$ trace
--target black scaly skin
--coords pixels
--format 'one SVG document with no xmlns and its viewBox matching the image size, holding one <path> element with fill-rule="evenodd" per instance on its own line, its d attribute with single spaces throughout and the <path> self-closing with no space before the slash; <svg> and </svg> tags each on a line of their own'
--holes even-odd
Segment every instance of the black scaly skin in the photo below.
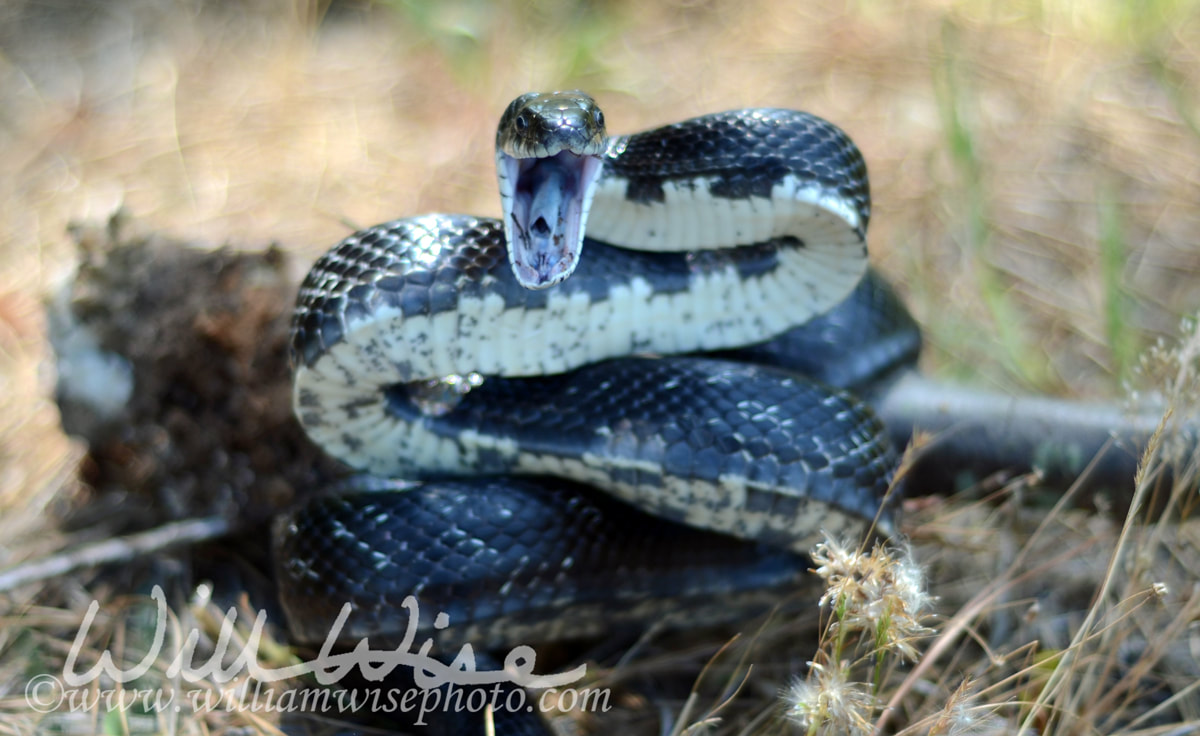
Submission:
<svg viewBox="0 0 1200 736">
<path fill-rule="evenodd" d="M 773 269 L 780 242 L 718 252 L 686 253 L 651 253 L 614 247 L 598 241 L 585 240 L 586 255 L 570 278 L 550 290 L 529 290 L 518 284 L 507 263 L 501 226 L 499 221 L 463 215 L 437 216 L 437 231 L 429 227 L 432 218 L 406 219 L 385 223 L 351 235 L 317 261 L 302 282 L 292 324 L 290 345 L 293 365 L 312 365 L 321 355 L 344 338 L 348 323 L 368 317 L 379 306 L 397 306 L 406 317 L 421 317 L 457 311 L 460 299 L 499 296 L 507 310 L 543 309 L 551 295 L 585 294 L 595 304 L 609 299 L 618 284 L 626 283 L 634 273 L 654 282 L 658 294 L 687 292 L 696 274 L 733 264 L 744 278 Z M 409 377 L 397 374 L 398 382 Z"/>
<path fill-rule="evenodd" d="M 569 482 L 497 478 L 426 483 L 400 493 L 390 491 L 395 483 L 364 476 L 279 520 L 276 548 L 281 593 L 296 640 L 315 644 L 324 641 L 343 601 L 355 604 L 340 641 L 348 645 L 369 634 L 381 649 L 403 637 L 408 618 L 396 615 L 406 594 L 416 595 L 420 613 L 414 647 L 437 635 L 438 650 L 454 651 L 467 639 L 478 648 L 538 643 L 536 637 L 520 640 L 523 628 L 513 625 L 514 601 L 523 602 L 517 619 L 535 626 L 564 621 L 564 612 L 553 601 L 581 596 L 592 609 L 578 620 L 643 628 L 650 606 L 635 611 L 633 602 L 659 596 L 658 622 L 673 614 L 680 625 L 699 625 L 747 615 L 753 602 L 762 610 L 809 584 L 807 557 L 660 520 Z M 829 377 L 862 385 L 915 361 L 921 343 L 913 321 L 886 282 L 872 271 L 848 300 L 828 313 L 765 344 L 738 350 L 777 364 L 798 361 L 801 369 L 814 365 L 811 349 L 828 356 L 835 365 L 856 365 L 856 371 Z M 474 734 L 484 732 L 477 714 L 451 714 L 427 723 L 425 734 Z M 547 734 L 537 717 L 517 712 L 495 720 L 496 732 L 508 736 Z M 430 621 L 438 611 L 449 614 L 452 627 L 436 635 Z M 563 635 L 582 636 L 598 632 L 568 622 Z M 397 671 L 395 687 L 413 687 L 404 671 Z M 403 714 L 388 715 L 389 725 L 402 726 Z M 531 566 L 521 564 L 532 555 L 546 562 Z M 470 632 L 453 624 L 478 620 Z M 386 555 L 382 568 L 372 550 Z M 560 562 L 571 559 L 571 569 L 563 570 Z"/>
<path fill-rule="evenodd" d="M 469 642 L 479 649 L 539 643 L 537 631 L 554 631 L 554 638 L 578 638 L 623 629 L 636 631 L 648 621 L 675 616 L 680 624 L 694 625 L 719 620 L 739 595 L 775 601 L 802 583 L 806 564 L 804 556 L 660 520 L 575 483 L 548 479 L 488 478 L 431 482 L 402 493 L 386 480 L 362 477 L 338 494 L 317 500 L 282 519 L 277 530 L 282 602 L 291 611 L 305 611 L 305 617 L 290 616 L 294 634 L 302 641 L 322 642 L 345 601 L 355 604 L 338 643 L 350 645 L 369 635 L 375 648 L 398 646 L 409 622 L 400 605 L 407 594 L 415 595 L 421 611 L 411 652 L 432 636 L 444 652 Z M 432 622 L 439 611 L 449 615 L 451 628 L 435 633 Z"/>
<path fill-rule="evenodd" d="M 717 357 L 792 370 L 830 386 L 846 390 L 871 401 L 896 375 L 915 366 L 919 356 L 922 340 L 919 327 L 890 284 L 875 270 L 870 269 L 849 297 L 824 315 L 768 341 L 747 347 L 713 353 Z"/>
<path fill-rule="evenodd" d="M 348 237 L 316 263 L 302 284 L 293 323 L 292 360 L 308 364 L 340 339 L 347 320 L 368 312 L 380 297 L 401 306 L 406 315 L 429 315 L 456 309 L 459 295 L 499 294 L 508 308 L 539 308 L 551 292 L 523 289 L 508 269 L 496 267 L 505 263 L 502 227 L 496 221 L 452 214 L 434 232 L 409 219 L 372 227 Z M 611 140 L 601 180 L 618 176 L 629 180 L 625 196 L 634 203 L 663 201 L 663 184 L 716 176 L 710 192 L 724 198 L 766 197 L 787 174 L 808 176 L 837 190 L 859 212 L 863 236 L 870 218 L 871 202 L 865 162 L 859 150 L 842 130 L 819 117 L 795 110 L 757 109 L 718 113 Z M 572 277 L 555 288 L 561 293 L 584 291 L 596 302 L 608 297 L 613 285 L 637 273 L 653 279 L 660 294 L 688 290 L 690 275 L 696 270 L 733 261 L 745 277 L 773 268 L 774 249 L 797 246 L 793 243 L 765 243 L 731 250 L 656 254 L 612 247 L 589 238 L 584 246 L 586 254 Z M 483 274 L 491 276 L 495 283 L 483 286 Z M 402 282 L 385 274 L 405 273 Z M 441 253 L 446 255 L 430 265 L 431 256 Z"/>
<path fill-rule="evenodd" d="M 480 647 L 596 633 L 595 623 L 642 625 L 669 610 L 694 612 L 694 623 L 743 618 L 804 581 L 805 557 L 655 519 L 566 481 L 483 478 L 429 482 L 398 494 L 377 492 L 388 482 L 369 479 L 288 515 L 278 526 L 275 547 L 279 580 L 291 627 L 298 641 L 321 643 L 344 600 L 355 605 L 344 643 L 369 635 L 391 641 L 408 621 L 396 604 L 411 592 L 422 601 L 418 644 L 433 633 L 428 617 L 448 612 L 452 627 L 435 635 L 442 647 L 466 640 Z M 878 510 L 896 459 L 871 411 L 847 394 L 784 372 L 703 359 L 619 359 L 525 382 L 491 378 L 436 424 L 450 438 L 467 429 L 512 437 L 518 427 L 522 451 L 569 458 L 596 448 L 598 426 L 614 429 L 624 459 L 648 459 L 675 473 L 711 480 L 728 472 L 787 478 L 804 497 L 750 501 L 800 513 L 813 501 L 832 501 L 848 515 L 871 519 Z M 497 222 L 447 215 L 436 233 L 411 220 L 390 223 L 353 235 L 320 260 L 303 284 L 293 323 L 292 350 L 296 365 L 311 365 L 346 336 L 348 322 L 366 317 L 382 301 L 414 317 L 455 310 L 458 296 L 488 290 L 509 306 L 537 306 L 549 293 L 521 289 L 507 268 Z M 645 203 L 663 200 L 663 182 L 712 175 L 714 197 L 766 196 L 793 164 L 780 161 L 800 149 L 825 151 L 830 160 L 809 172 L 853 201 L 865 229 L 871 207 L 862 157 L 844 134 L 823 120 L 789 111 L 755 110 L 746 119 L 729 112 L 706 117 L 703 126 L 666 126 L 656 138 L 638 135 L 613 140 L 604 174 L 628 177 L 627 198 Z M 555 289 L 584 291 L 594 302 L 607 298 L 614 280 L 632 269 L 653 279 L 662 292 L 684 291 L 691 273 L 728 257 L 747 277 L 771 268 L 776 249 L 797 243 L 770 243 L 726 254 L 643 254 L 590 241 L 577 273 Z M 797 370 L 820 369 L 826 359 L 853 368 L 844 385 L 870 385 L 873 363 L 892 369 L 918 349 L 909 336 L 863 360 L 840 349 L 832 335 L 858 332 L 861 305 L 882 299 L 871 278 L 840 308 L 745 354 L 768 355 L 788 346 L 803 358 L 766 361 Z M 413 417 L 418 413 L 400 388 L 387 392 L 393 415 Z M 477 470 L 504 472 L 503 455 L 482 453 Z M 612 474 L 631 482 L 646 470 L 618 467 Z M 543 391 L 569 394 L 562 405 L 530 394 Z M 722 136 L 734 139 L 736 152 L 724 154 L 716 144 Z M 781 115 L 803 121 L 802 130 L 780 128 Z M 786 428 L 762 415 L 771 406 L 778 407 Z M 752 159 L 755 173 L 728 172 Z M 885 530 L 891 528 L 891 507 L 881 512 Z M 697 168 L 697 155 L 712 161 Z"/>
<path fill-rule="evenodd" d="M 427 315 L 457 309 L 459 295 L 465 290 L 478 290 L 485 274 L 495 276 L 494 292 L 504 296 L 506 307 L 544 303 L 547 293 L 521 288 L 506 266 L 502 227 L 497 221 L 464 216 L 438 218 L 438 229 L 423 226 L 430 220 L 405 219 L 383 224 L 352 234 L 317 260 L 301 284 L 291 326 L 291 359 L 293 366 L 310 365 L 344 338 L 348 321 L 367 318 L 381 302 L 401 307 L 405 315 Z"/>
<path fill-rule="evenodd" d="M 298 587 L 282 586 L 286 597 L 303 616 L 294 616 L 293 626 L 304 630 L 303 641 L 321 641 L 343 600 L 353 601 L 368 622 L 354 632 L 388 631 L 383 620 L 397 595 L 421 588 L 420 571 L 443 562 L 443 557 L 422 558 L 419 550 L 445 530 L 425 512 L 420 521 L 406 520 L 389 509 L 445 506 L 450 493 L 469 506 L 461 490 L 478 486 L 481 504 L 523 503 L 544 510 L 555 498 L 542 482 L 491 479 L 417 487 L 386 501 L 382 495 L 333 497 L 288 516 L 286 541 L 276 545 L 283 577 Z M 448 436 L 465 427 L 525 426 L 535 435 L 525 441 L 543 452 L 553 452 L 555 444 L 572 453 L 571 434 L 594 437 L 590 427 L 610 411 L 596 408 L 607 404 L 629 417 L 632 443 L 646 440 L 661 420 L 683 439 L 678 455 L 702 477 L 712 477 L 722 469 L 720 445 L 731 441 L 732 427 L 707 427 L 697 417 L 694 391 L 663 390 L 672 377 L 696 379 L 718 405 L 700 411 L 728 416 L 737 403 L 705 383 L 705 365 L 743 373 L 758 373 L 754 367 L 725 365 L 713 361 L 659 360 L 612 361 L 568 374 L 532 380 L 548 397 L 562 391 L 574 397 L 567 407 L 529 402 L 528 381 L 491 379 L 470 394 L 444 424 Z M 800 374 L 825 365 L 814 356 L 827 356 L 833 365 L 853 364 L 855 369 L 816 376 L 862 386 L 915 361 L 921 343 L 913 321 L 888 285 L 873 271 L 846 301 L 827 314 L 764 344 L 727 353 L 796 366 Z M 821 429 L 822 422 L 837 421 L 840 411 L 820 412 L 821 400 L 840 402 L 836 394 L 811 383 L 781 384 L 770 378 L 764 390 L 781 390 L 781 396 L 754 396 L 763 403 L 793 403 L 818 414 L 806 429 Z M 405 539 L 403 554 L 412 556 L 405 573 L 411 577 L 395 590 L 371 591 L 371 585 L 394 585 L 391 577 L 365 574 L 372 561 L 348 555 L 361 540 L 393 559 L 400 553 L 381 542 L 387 539 Z M 552 524 L 556 513 L 544 514 L 498 538 L 514 544 L 508 550 L 478 545 L 499 561 L 489 596 L 505 584 L 508 564 L 535 550 L 515 543 L 517 539 L 539 539 L 546 533 L 539 524 Z M 884 442 L 864 444 L 873 459 L 857 468 L 848 464 L 846 472 L 869 472 L 872 490 L 859 496 L 857 512 L 871 516 L 895 458 Z M 604 542 L 604 565 L 626 556 L 624 567 L 660 559 L 662 549 L 646 558 L 646 549 L 610 532 Z M 588 507 L 596 526 L 622 530 L 626 513 L 641 518 L 640 512 L 600 497 Z M 670 549 L 691 551 L 738 545 L 738 549 L 761 548 L 691 529 Z M 460 602 L 485 594 L 486 584 L 470 595 L 461 584 L 452 596 L 426 599 L 422 610 L 441 605 L 455 622 L 471 620 Z M 350 517 L 364 523 L 349 546 L 328 540 L 327 527 Z M 769 447 L 772 427 L 761 433 L 736 410 L 731 416 L 744 421 L 737 428 L 750 447 Z M 800 556 L 773 557 L 780 581 L 793 580 L 805 567 Z M 855 410 L 841 417 L 863 423 L 850 431 L 869 436 L 878 431 L 871 414 Z M 798 456 L 805 446 L 818 450 L 813 434 L 795 430 Z M 411 414 L 414 410 L 398 390 L 394 397 L 398 412 Z M 578 495 L 582 489 L 568 481 L 552 481 L 551 486 Z M 668 556 L 661 567 L 662 578 L 671 580 L 676 559 Z M 389 482 L 369 479 L 343 490 L 362 491 L 361 483 L 387 489 Z M 546 558 L 561 559 L 568 556 L 548 541 Z M 505 514 L 505 524 L 524 524 L 526 513 Z M 371 521 L 380 508 L 389 511 L 383 523 Z M 319 570 L 316 581 L 296 571 L 301 569 Z M 832 487 L 828 482 L 812 495 L 828 494 Z M 578 508 L 579 500 L 561 501 L 565 508 Z M 659 585 L 647 574 L 647 593 Z M 635 529 L 660 521 L 638 519 Z M 496 641 L 505 641 L 504 628 L 498 627 Z M 462 539 L 485 539 L 489 536 L 481 532 Z M 331 543 L 342 548 L 327 556 Z M 581 580 L 564 581 L 575 589 Z M 453 573 L 454 565 L 438 574 Z M 343 563 L 348 571 L 335 571 Z M 504 470 L 499 464 L 489 472 Z M 820 455 L 811 464 L 820 466 Z"/>
<path fill-rule="evenodd" d="M 770 197 L 774 186 L 788 174 L 807 176 L 833 188 L 855 205 L 862 218 L 862 228 L 865 233 L 870 214 L 870 195 L 865 161 L 857 147 L 838 127 L 816 116 L 795 110 L 764 108 L 717 113 L 631 135 L 614 137 L 611 141 L 602 179 L 615 176 L 629 180 L 626 198 L 637 202 L 663 202 L 663 184 L 668 181 L 688 181 L 701 177 L 717 177 L 709 191 L 715 196 L 727 198 Z"/>
<path fill-rule="evenodd" d="M 470 393 L 446 416 L 424 422 L 449 439 L 471 430 L 490 436 L 513 438 L 525 453 L 569 461 L 584 454 L 615 458 L 613 468 L 604 473 L 608 481 L 647 489 L 635 499 L 619 495 L 662 518 L 685 522 L 686 505 L 705 503 L 697 490 L 693 500 L 662 490 L 670 478 L 691 484 L 719 484 L 724 477 L 742 478 L 771 487 L 771 492 L 747 488 L 746 511 L 766 511 L 789 520 L 809 515 L 811 534 L 824 526 L 833 533 L 843 529 L 830 509 L 859 518 L 873 519 L 897 460 L 877 418 L 858 401 L 819 384 L 765 367 L 696 358 L 628 359 L 605 361 L 564 374 L 530 379 L 491 379 Z M 482 451 L 472 472 L 496 474 L 518 472 L 511 457 Z M 812 544 L 792 530 L 758 532 L 757 540 L 782 547 Z M 422 414 L 399 390 L 391 394 L 393 414 L 407 421 L 422 421 Z M 610 491 L 607 482 L 596 479 L 597 485 Z M 891 531 L 890 519 L 884 518 L 885 529 Z M 710 510 L 720 512 L 721 501 Z"/>
</svg>

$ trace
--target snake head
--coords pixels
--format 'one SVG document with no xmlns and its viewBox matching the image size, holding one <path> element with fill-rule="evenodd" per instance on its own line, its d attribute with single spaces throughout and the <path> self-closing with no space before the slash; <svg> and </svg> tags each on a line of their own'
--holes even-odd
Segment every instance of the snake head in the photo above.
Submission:
<svg viewBox="0 0 1200 736">
<path fill-rule="evenodd" d="M 569 277 L 579 262 L 590 204 L 602 169 L 607 137 L 602 112 L 594 100 L 583 92 L 526 93 L 512 102 L 501 118 L 496 138 L 496 163 L 509 260 L 517 281 L 527 289 L 545 289 Z"/>
</svg>

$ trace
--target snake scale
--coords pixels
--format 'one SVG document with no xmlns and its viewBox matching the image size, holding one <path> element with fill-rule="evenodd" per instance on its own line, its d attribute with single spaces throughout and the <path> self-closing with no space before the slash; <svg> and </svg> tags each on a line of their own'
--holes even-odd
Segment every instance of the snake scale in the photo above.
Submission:
<svg viewBox="0 0 1200 736">
<path fill-rule="evenodd" d="M 844 535 L 894 531 L 893 505 L 884 502 L 897 458 L 878 420 L 863 402 L 825 383 L 866 384 L 882 362 L 910 359 L 913 341 L 870 358 L 871 328 L 860 323 L 862 310 L 903 310 L 873 275 L 865 279 L 870 202 L 864 158 L 841 129 L 808 113 L 754 108 L 710 115 L 632 135 L 607 137 L 599 107 L 582 92 L 520 96 L 504 113 L 497 136 L 497 165 L 504 219 L 435 214 L 393 221 L 351 235 L 318 260 L 301 286 L 292 329 L 295 412 L 313 440 L 365 476 L 281 519 L 274 542 L 282 600 L 297 640 L 322 642 L 343 602 L 353 603 L 343 640 L 398 638 L 407 622 L 398 605 L 410 593 L 421 602 L 420 635 L 484 647 L 585 635 L 683 612 L 688 621 L 712 621 L 741 614 L 804 577 L 804 552 L 823 531 Z M 450 627 L 433 625 L 438 612 L 449 614 Z M 821 382 L 796 373 L 815 367 Z"/>
</svg>

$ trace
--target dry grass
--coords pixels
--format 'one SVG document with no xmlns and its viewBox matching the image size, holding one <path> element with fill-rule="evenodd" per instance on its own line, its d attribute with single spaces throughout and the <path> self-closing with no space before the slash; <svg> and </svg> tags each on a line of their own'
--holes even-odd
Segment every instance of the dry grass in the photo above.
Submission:
<svg viewBox="0 0 1200 736">
<path fill-rule="evenodd" d="M 354 227 L 428 210 L 496 213 L 490 145 L 495 117 L 512 96 L 528 89 L 579 86 L 595 93 L 618 133 L 721 108 L 771 104 L 811 110 L 844 126 L 861 146 L 871 167 L 875 206 L 871 229 L 873 260 L 898 281 L 927 333 L 925 370 L 1004 387 L 1080 396 L 1112 396 L 1137 376 L 1136 357 L 1160 335 L 1175 336 L 1180 316 L 1200 309 L 1200 106 L 1200 6 L 1192 0 L 1127 3 L 1117 0 L 755 2 L 581 3 L 398 0 L 363 23 L 357 11 L 264 0 L 217 10 L 143 0 L 79 7 L 17 1 L 0 9 L 0 161 L 0 403 L 0 567 L 64 545 L 53 519 L 78 497 L 73 471 L 81 450 L 58 430 L 41 301 L 70 272 L 74 256 L 65 228 L 73 220 L 102 220 L 123 205 L 143 227 L 197 241 L 257 248 L 275 240 L 305 261 Z M 1000 505 L 939 504 L 911 513 L 909 525 L 945 613 L 943 657 L 905 690 L 891 721 L 933 733 L 987 733 L 932 723 L 939 713 L 974 714 L 1056 733 L 1171 732 L 1200 720 L 1200 692 L 1178 682 L 1180 720 L 1151 730 L 1155 706 L 1143 698 L 1155 681 L 1196 666 L 1198 536 L 1192 522 L 1120 527 L 1062 510 L 1034 520 L 1003 492 Z M 20 708 L 22 682 L 41 666 L 52 671 L 89 600 L 115 601 L 122 592 L 95 580 L 67 579 L 44 591 L 28 586 L 5 596 L 0 651 L 0 733 L 27 733 L 37 720 Z M 228 717 L 203 723 L 152 724 L 148 729 L 198 733 L 230 727 Z M 1162 389 L 1195 355 L 1153 375 L 1142 388 Z M 1148 493 L 1165 446 L 1156 446 L 1140 480 Z M 134 727 L 116 722 L 78 728 L 119 734 Z M 1177 398 L 1174 410 L 1196 412 L 1196 403 Z M 1195 504 L 1179 485 L 1176 506 Z"/>
</svg>

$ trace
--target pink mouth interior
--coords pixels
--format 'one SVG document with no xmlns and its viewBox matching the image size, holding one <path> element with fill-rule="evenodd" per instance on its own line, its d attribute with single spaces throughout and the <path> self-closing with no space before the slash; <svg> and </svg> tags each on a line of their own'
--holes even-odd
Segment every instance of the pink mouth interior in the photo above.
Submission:
<svg viewBox="0 0 1200 736">
<path fill-rule="evenodd" d="M 511 188 L 510 209 L 504 213 L 510 261 L 518 280 L 528 289 L 546 288 L 560 282 L 573 272 L 580 256 L 587 212 L 601 166 L 600 158 L 592 156 L 581 156 L 564 151 L 547 158 L 516 159 L 505 156 L 500 159 L 504 174 Z"/>
</svg>

